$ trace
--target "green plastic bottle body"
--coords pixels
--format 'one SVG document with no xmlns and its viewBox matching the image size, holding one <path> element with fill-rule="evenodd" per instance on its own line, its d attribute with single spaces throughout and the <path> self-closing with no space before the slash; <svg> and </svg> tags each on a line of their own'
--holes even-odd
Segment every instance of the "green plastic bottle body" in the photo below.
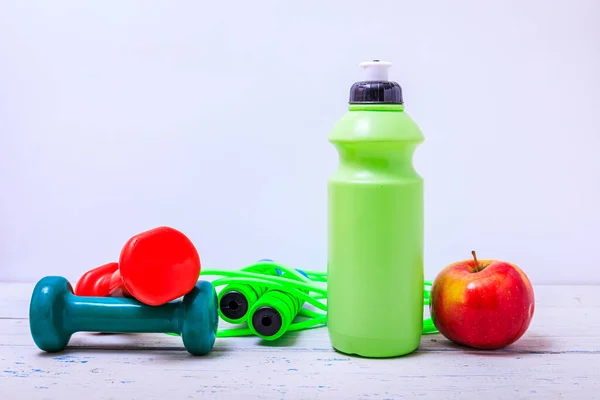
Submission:
<svg viewBox="0 0 600 400">
<path fill-rule="evenodd" d="M 413 153 L 424 138 L 420 130 L 401 105 L 350 105 L 349 110 L 336 124 L 329 138 L 339 153 L 339 166 L 330 178 L 328 188 L 328 316 L 327 325 L 332 346 L 340 352 L 368 357 L 392 357 L 412 353 L 418 346 L 422 335 L 423 319 L 423 228 L 424 222 L 423 199 L 423 180 L 413 167 Z"/>
</svg>

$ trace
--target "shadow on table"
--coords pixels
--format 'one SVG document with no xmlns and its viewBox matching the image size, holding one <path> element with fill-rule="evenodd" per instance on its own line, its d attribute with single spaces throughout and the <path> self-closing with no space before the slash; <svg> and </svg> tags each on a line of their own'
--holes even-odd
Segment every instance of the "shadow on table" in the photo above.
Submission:
<svg viewBox="0 0 600 400">
<path fill-rule="evenodd" d="M 540 336 L 526 336 L 514 343 L 503 348 L 486 350 L 487 349 L 478 349 L 460 345 L 453 342 L 440 335 L 435 335 L 435 337 L 429 338 L 423 338 L 421 345 L 418 351 L 426 353 L 429 352 L 459 352 L 481 356 L 498 357 L 510 357 L 543 354 L 562 353 L 556 347 L 556 343 L 552 341 L 552 338 Z"/>
<path fill-rule="evenodd" d="M 260 346 L 269 347 L 294 347 L 297 343 L 300 337 L 300 332 L 287 332 L 279 338 L 271 341 L 262 339 L 256 337 L 256 345 Z"/>
<path fill-rule="evenodd" d="M 215 347 L 206 355 L 192 355 L 186 350 L 180 337 L 167 335 L 161 336 L 155 334 L 133 333 L 101 333 L 79 332 L 73 335 L 66 349 L 59 352 L 49 353 L 40 350 L 39 355 L 41 357 L 52 358 L 60 360 L 61 357 L 68 357 L 76 353 L 80 357 L 85 353 L 112 353 L 122 355 L 129 353 L 138 356 L 141 351 L 149 354 L 147 355 L 160 355 L 164 358 L 165 356 L 174 357 L 178 359 L 186 358 L 197 359 L 214 359 L 222 356 L 224 353 Z M 170 338 L 165 341 L 165 337 Z"/>
</svg>

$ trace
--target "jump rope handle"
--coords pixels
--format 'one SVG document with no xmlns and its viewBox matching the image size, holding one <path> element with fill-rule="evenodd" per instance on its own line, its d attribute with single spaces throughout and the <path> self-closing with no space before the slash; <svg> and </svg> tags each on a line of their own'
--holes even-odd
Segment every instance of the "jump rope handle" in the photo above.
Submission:
<svg viewBox="0 0 600 400">
<path fill-rule="evenodd" d="M 221 290 L 218 297 L 219 305 L 219 313 L 222 319 L 233 324 L 247 323 L 250 330 L 253 334 L 266 340 L 276 340 L 284 334 L 298 314 L 304 302 L 297 297 L 286 292 L 257 285 L 239 284 L 230 284 Z M 273 276 L 282 276 L 283 272 L 278 268 L 273 268 Z M 273 262 L 269 259 L 263 259 L 258 262 Z M 302 270 L 296 270 L 304 276 L 308 277 Z"/>
<path fill-rule="evenodd" d="M 267 288 L 264 286 L 244 284 L 237 284 L 233 283 L 226 286 L 220 291 L 218 296 L 219 312 L 220 317 L 225 321 L 234 324 L 240 324 L 247 322 L 249 311 L 263 294 L 266 292 Z M 269 259 L 263 259 L 258 262 L 273 262 Z M 275 268 L 272 275 L 277 275 Z"/>
<path fill-rule="evenodd" d="M 282 291 L 276 290 L 268 290 L 253 306 L 249 313 L 248 327 L 253 334 L 265 340 L 273 341 L 279 338 L 286 332 L 297 315 L 303 303 L 299 298 Z"/>
<path fill-rule="evenodd" d="M 248 318 L 249 311 L 265 292 L 266 288 L 261 286 L 242 284 L 229 284 L 219 293 L 218 300 L 220 317 L 225 321 L 234 324 L 240 324 L 246 322 Z"/>
</svg>

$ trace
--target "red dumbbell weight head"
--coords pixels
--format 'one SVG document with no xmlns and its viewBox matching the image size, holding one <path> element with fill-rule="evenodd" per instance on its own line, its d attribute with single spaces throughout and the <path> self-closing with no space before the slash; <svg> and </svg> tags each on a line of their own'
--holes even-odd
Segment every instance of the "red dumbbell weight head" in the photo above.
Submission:
<svg viewBox="0 0 600 400">
<path fill-rule="evenodd" d="M 74 292 L 77 296 L 91 296 L 106 297 L 110 296 L 125 297 L 131 297 L 131 295 L 124 289 L 119 271 L 119 264 L 116 262 L 110 262 L 88 271 L 77 281 Z"/>
<path fill-rule="evenodd" d="M 201 265 L 198 253 L 192 242 L 184 234 L 177 230 L 169 227 L 158 227 L 133 236 L 126 243 L 121 251 L 118 263 L 109 263 L 86 272 L 77 283 L 74 293 L 79 296 L 131 296 L 143 303 L 150 305 L 161 305 L 187 294 L 195 285 L 199 277 Z"/>
<path fill-rule="evenodd" d="M 197 282 L 201 269 L 201 265 L 198 252 L 192 242 L 182 233 L 170 227 L 158 227 L 134 236 L 127 241 L 120 254 L 119 263 L 120 274 L 125 288 L 130 294 L 141 302 L 150 305 L 161 305 L 187 294 Z"/>
</svg>

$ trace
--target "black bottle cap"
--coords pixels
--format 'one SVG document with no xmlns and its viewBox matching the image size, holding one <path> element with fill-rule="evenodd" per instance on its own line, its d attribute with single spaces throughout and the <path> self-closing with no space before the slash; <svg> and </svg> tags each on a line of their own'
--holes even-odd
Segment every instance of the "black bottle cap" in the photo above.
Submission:
<svg viewBox="0 0 600 400">
<path fill-rule="evenodd" d="M 219 306 L 221 311 L 224 316 L 233 320 L 238 319 L 244 317 L 248 309 L 248 302 L 246 298 L 242 293 L 235 291 L 231 291 L 222 296 Z"/>
<path fill-rule="evenodd" d="M 398 83 L 393 81 L 388 80 L 387 69 L 391 67 L 391 63 L 374 60 L 375 61 L 361 63 L 360 66 L 364 68 L 365 74 L 364 80 L 354 83 L 350 89 L 349 104 L 403 104 L 403 98 L 402 89 Z"/>
<path fill-rule="evenodd" d="M 264 336 L 272 336 L 278 333 L 281 328 L 282 324 L 282 320 L 281 316 L 275 308 L 266 306 L 260 308 L 253 314 L 252 319 L 252 323 L 255 330 L 260 334 Z"/>
</svg>

